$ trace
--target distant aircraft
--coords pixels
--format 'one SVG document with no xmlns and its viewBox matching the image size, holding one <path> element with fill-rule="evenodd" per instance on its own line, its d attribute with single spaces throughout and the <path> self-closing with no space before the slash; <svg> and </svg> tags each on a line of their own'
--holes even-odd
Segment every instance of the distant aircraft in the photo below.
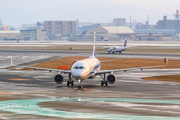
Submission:
<svg viewBox="0 0 180 120">
<path fill-rule="evenodd" d="M 114 55 L 115 52 L 119 52 L 120 55 L 121 53 L 121 52 L 127 49 L 126 45 L 127 47 L 127 40 L 125 40 L 124 44 L 121 46 L 104 46 L 102 47 L 108 51 L 108 53 L 113 53 Z"/>
<path fill-rule="evenodd" d="M 40 70 L 46 70 L 50 72 L 53 71 L 59 72 L 54 78 L 55 82 L 58 84 L 62 84 L 64 80 L 64 78 L 63 74 L 69 74 L 69 79 L 67 82 L 67 86 L 74 86 L 73 78 L 74 79 L 79 81 L 79 84 L 78 89 L 82 89 L 83 88 L 82 83 L 85 80 L 92 79 L 96 77 L 98 75 L 103 79 L 101 82 L 101 86 L 106 85 L 104 86 L 108 86 L 108 84 L 114 84 L 117 79 L 116 75 L 113 73 L 123 71 L 125 72 L 129 70 L 135 70 L 139 69 L 142 70 L 146 68 L 164 67 L 168 64 L 164 65 L 154 66 L 147 67 L 131 68 L 125 69 L 107 70 L 100 70 L 101 64 L 101 63 L 105 62 L 109 62 L 116 61 L 118 60 L 100 61 L 95 57 L 95 32 L 94 34 L 94 38 L 93 51 L 92 56 L 89 57 L 89 58 L 78 61 L 75 62 L 72 67 L 71 70 L 66 70 L 50 69 L 46 68 L 28 67 L 23 67 L 26 68 L 32 68 L 35 70 L 39 69 Z M 106 74 L 108 74 L 107 76 L 106 78 Z M 167 59 L 166 62 L 168 63 Z"/>
</svg>

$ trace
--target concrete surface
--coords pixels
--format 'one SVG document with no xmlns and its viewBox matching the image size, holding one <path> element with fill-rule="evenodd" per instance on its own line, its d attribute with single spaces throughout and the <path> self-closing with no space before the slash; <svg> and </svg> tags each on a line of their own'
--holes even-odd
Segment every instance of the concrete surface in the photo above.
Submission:
<svg viewBox="0 0 180 120">
<path fill-rule="evenodd" d="M 67 87 L 66 84 L 57 85 L 53 80 L 54 76 L 58 73 L 54 72 L 50 73 L 46 71 L 20 71 L 1 69 L 0 72 L 0 92 L 9 93 L 9 94 L 0 95 L 0 119 L 5 120 L 5 119 L 16 120 L 25 119 L 29 120 L 40 119 L 44 120 L 65 119 L 69 120 L 70 119 L 75 120 L 80 119 L 84 120 L 91 119 L 125 119 L 136 120 L 143 119 L 152 120 L 150 119 L 163 120 L 168 119 L 176 120 L 180 119 L 180 83 L 174 82 L 149 81 L 141 80 L 141 77 L 164 75 L 179 74 L 180 69 L 150 69 L 142 71 L 136 71 L 120 72 L 116 74 L 118 78 L 115 84 L 104 87 L 100 87 L 101 78 L 97 77 L 92 80 L 83 81 L 84 89 L 79 91 L 77 87 L 79 83 L 75 82 L 75 87 Z M 19 64 L 24 65 L 37 64 L 37 63 L 65 56 L 87 56 L 91 55 L 91 52 L 83 52 L 49 51 L 24 51 L 0 50 L 0 64 L 1 68 L 10 66 L 10 62 L 11 54 L 13 57 L 13 61 L 15 65 Z M 162 59 L 165 57 L 169 56 L 169 59 L 174 59 L 179 60 L 180 54 L 134 53 L 112 54 L 108 54 L 105 52 L 100 52 L 96 55 L 100 57 L 135 58 L 143 58 Z M 104 98 L 112 98 L 114 100 L 108 100 Z M 65 75 L 65 82 L 67 79 L 67 75 Z M 26 99 L 28 101 L 22 101 L 22 99 Z M 10 100 L 19 100 L 17 101 L 8 101 Z M 96 98 L 103 98 L 99 100 Z"/>
</svg>

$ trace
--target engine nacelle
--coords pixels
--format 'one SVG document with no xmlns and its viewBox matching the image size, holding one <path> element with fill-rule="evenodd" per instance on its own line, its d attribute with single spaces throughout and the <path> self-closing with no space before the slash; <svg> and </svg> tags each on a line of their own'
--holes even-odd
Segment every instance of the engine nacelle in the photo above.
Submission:
<svg viewBox="0 0 180 120">
<path fill-rule="evenodd" d="M 62 84 L 64 80 L 64 79 L 63 75 L 59 74 L 57 74 L 54 78 L 54 79 L 57 85 L 58 84 Z"/>
<path fill-rule="evenodd" d="M 107 76 L 107 80 L 109 84 L 114 84 L 117 79 L 116 75 L 112 74 L 110 74 Z"/>
<path fill-rule="evenodd" d="M 108 48 L 107 51 L 109 52 L 113 50 L 112 48 Z"/>
</svg>

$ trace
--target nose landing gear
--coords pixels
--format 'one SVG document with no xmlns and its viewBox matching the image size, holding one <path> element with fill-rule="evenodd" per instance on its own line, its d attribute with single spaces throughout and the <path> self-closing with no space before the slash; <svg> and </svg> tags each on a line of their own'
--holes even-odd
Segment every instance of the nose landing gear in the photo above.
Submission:
<svg viewBox="0 0 180 120">
<path fill-rule="evenodd" d="M 69 77 L 69 81 L 68 79 L 67 84 L 68 88 L 71 84 L 72 88 L 74 85 L 74 81 L 71 79 L 73 78 L 70 72 Z"/>
<path fill-rule="evenodd" d="M 80 86 L 79 84 L 78 89 L 83 89 L 82 82 L 83 81 L 79 80 Z"/>
</svg>

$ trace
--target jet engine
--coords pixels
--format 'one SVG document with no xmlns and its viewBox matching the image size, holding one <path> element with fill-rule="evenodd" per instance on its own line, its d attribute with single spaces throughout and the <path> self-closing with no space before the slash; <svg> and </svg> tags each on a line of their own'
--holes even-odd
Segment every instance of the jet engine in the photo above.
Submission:
<svg viewBox="0 0 180 120">
<path fill-rule="evenodd" d="M 108 52 L 113 50 L 109 48 L 107 50 Z"/>
<path fill-rule="evenodd" d="M 54 79 L 57 85 L 58 84 L 62 84 L 64 80 L 64 78 L 61 74 L 57 74 L 54 78 Z"/>
<path fill-rule="evenodd" d="M 107 76 L 107 80 L 109 84 L 114 84 L 117 79 L 116 75 L 112 74 L 110 74 Z"/>
</svg>

